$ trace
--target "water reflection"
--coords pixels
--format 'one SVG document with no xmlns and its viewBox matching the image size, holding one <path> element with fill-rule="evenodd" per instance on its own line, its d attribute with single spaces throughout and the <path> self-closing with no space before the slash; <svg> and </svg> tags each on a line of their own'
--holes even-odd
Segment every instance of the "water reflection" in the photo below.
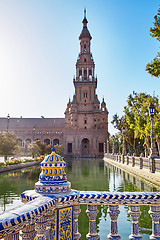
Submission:
<svg viewBox="0 0 160 240">
<path fill-rule="evenodd" d="M 141 180 L 111 165 L 107 164 L 101 159 L 66 159 L 67 165 L 66 174 L 67 172 L 67 178 L 72 184 L 72 189 L 94 191 L 117 191 L 121 192 L 126 191 L 158 191 L 154 186 L 147 184 Z M 0 211 L 8 210 L 22 204 L 19 197 L 20 193 L 28 189 L 34 189 L 34 184 L 38 180 L 40 172 L 40 167 L 35 167 L 33 168 L 29 168 L 11 173 L 0 175 Z M 106 239 L 110 231 L 110 218 L 107 212 L 108 206 L 98 206 L 99 212 L 97 216 L 97 230 L 102 240 Z M 129 211 L 128 206 L 120 206 L 120 210 L 121 212 L 118 218 L 118 223 L 119 233 L 123 239 L 127 239 L 131 232 L 131 226 L 130 217 L 127 212 Z M 139 223 L 140 227 L 140 232 L 144 239 L 149 239 L 149 235 L 151 234 L 151 219 L 148 213 L 149 207 L 147 206 L 141 206 L 141 214 Z M 85 237 L 88 232 L 89 222 L 88 217 L 86 214 L 86 205 L 82 205 L 79 220 L 79 230 L 82 236 L 81 239 L 86 239 Z"/>
<path fill-rule="evenodd" d="M 34 185 L 36 180 L 37 182 L 40 172 L 40 167 L 35 167 L 33 168 L 29 168 L 19 171 L 11 172 L 7 174 L 1 174 L 0 177 L 0 213 L 2 213 L 4 211 L 9 210 L 18 206 L 22 205 L 20 197 L 19 197 L 22 192 L 28 189 L 34 189 Z"/>
</svg>

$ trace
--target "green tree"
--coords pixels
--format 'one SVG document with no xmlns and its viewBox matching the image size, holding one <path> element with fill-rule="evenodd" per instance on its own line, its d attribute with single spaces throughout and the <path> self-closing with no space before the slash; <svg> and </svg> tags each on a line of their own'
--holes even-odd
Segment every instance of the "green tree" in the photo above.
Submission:
<svg viewBox="0 0 160 240">
<path fill-rule="evenodd" d="M 4 156 L 5 158 L 6 160 L 7 158 L 7 156 L 12 156 L 16 154 L 21 151 L 21 148 L 15 135 L 7 132 L 3 134 L 0 134 L 0 155 Z"/>
<path fill-rule="evenodd" d="M 130 148 L 134 149 L 135 148 L 134 139 L 134 133 L 133 131 L 129 126 L 126 120 L 125 115 L 124 115 L 121 117 L 118 116 L 117 113 L 113 116 L 113 120 L 111 122 L 118 131 L 119 129 L 120 134 L 119 135 L 119 140 L 121 143 L 122 145 L 123 138 L 123 134 L 122 130 L 124 127 L 125 131 L 124 137 L 125 141 L 125 146 L 126 148 L 128 144 L 129 150 Z"/>
<path fill-rule="evenodd" d="M 61 157 L 63 155 L 64 149 L 63 145 L 54 145 L 54 146 L 56 153 L 60 155 Z"/>
<path fill-rule="evenodd" d="M 45 147 L 45 152 L 46 154 L 50 154 L 51 152 L 52 147 L 53 149 L 53 145 L 51 144 L 47 145 Z"/>
<path fill-rule="evenodd" d="M 144 151 L 144 147 L 145 149 L 145 154 L 147 157 L 150 149 L 150 137 L 151 125 L 149 113 L 149 107 L 150 103 L 153 103 L 155 107 L 154 122 L 154 130 L 156 141 L 158 146 L 159 154 L 160 156 L 160 110 L 159 101 L 158 97 L 152 97 L 151 95 L 144 93 L 139 93 L 133 92 L 133 93 L 129 95 L 127 100 L 127 104 L 124 108 L 124 115 L 120 118 L 116 113 L 113 117 L 112 123 L 116 129 L 120 131 L 121 137 L 120 139 L 122 143 L 122 139 L 123 135 L 122 132 L 122 128 L 125 128 L 125 142 L 128 146 L 129 147 L 133 147 L 134 152 L 139 154 L 139 153 Z"/>
<path fill-rule="evenodd" d="M 154 60 L 150 62 L 152 63 L 148 63 L 146 67 L 146 71 L 153 76 L 158 77 L 160 76 L 160 53 L 158 52 L 157 56 L 153 59 Z M 154 23 L 153 22 L 154 26 L 153 28 L 150 28 L 151 36 L 156 38 L 159 42 L 160 40 L 160 9 L 159 7 L 157 15 L 154 18 L 155 22 Z"/>
<path fill-rule="evenodd" d="M 39 140 L 37 140 L 29 144 L 28 148 L 30 152 L 33 156 L 36 156 L 45 155 L 46 151 L 46 145 Z"/>
<path fill-rule="evenodd" d="M 41 154 L 41 149 L 39 145 L 38 147 L 38 143 L 37 145 L 36 141 L 33 142 L 28 145 L 28 149 L 33 157 L 34 158 L 36 156 L 40 156 Z"/>
<path fill-rule="evenodd" d="M 155 107 L 155 118 L 154 116 L 155 135 L 158 143 L 159 136 L 160 132 L 160 123 L 159 119 L 160 115 L 159 106 L 159 102 L 158 97 L 152 97 L 151 95 L 144 93 L 138 93 L 134 92 L 128 96 L 127 102 L 127 106 L 124 107 L 125 118 L 128 125 L 130 129 L 134 130 L 134 138 L 136 139 L 140 139 L 140 143 L 142 143 L 141 139 L 142 140 L 144 140 L 145 152 L 147 157 L 150 146 L 150 130 L 151 125 L 150 121 L 149 110 L 148 110 L 150 103 L 153 103 Z"/>
</svg>

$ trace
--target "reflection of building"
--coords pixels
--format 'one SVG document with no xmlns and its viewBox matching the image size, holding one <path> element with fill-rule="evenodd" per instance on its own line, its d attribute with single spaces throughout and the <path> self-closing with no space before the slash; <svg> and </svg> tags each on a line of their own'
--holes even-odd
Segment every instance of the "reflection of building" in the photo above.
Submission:
<svg viewBox="0 0 160 240">
<path fill-rule="evenodd" d="M 97 77 L 95 77 L 95 66 L 90 47 L 92 38 L 88 30 L 87 25 L 88 22 L 85 15 L 82 24 L 83 22 L 83 28 L 79 37 L 80 43 L 80 51 L 76 65 L 76 76 L 73 81 L 75 89 L 75 94 L 72 101 L 69 100 L 65 113 L 65 118 L 10 118 L 8 123 L 8 118 L 0 118 L 0 131 L 2 132 L 7 130 L 16 134 L 22 146 L 25 147 L 31 142 L 38 139 L 47 144 L 64 144 L 64 151 L 65 155 L 80 156 L 97 156 L 103 154 L 104 144 L 108 138 L 108 112 L 103 98 L 101 105 L 96 94 L 97 82 Z"/>
</svg>

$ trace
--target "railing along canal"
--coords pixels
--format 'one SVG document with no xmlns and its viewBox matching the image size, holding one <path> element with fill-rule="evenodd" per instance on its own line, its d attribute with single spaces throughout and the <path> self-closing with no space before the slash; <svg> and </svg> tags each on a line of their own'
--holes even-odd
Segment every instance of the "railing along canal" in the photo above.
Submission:
<svg viewBox="0 0 160 240">
<path fill-rule="evenodd" d="M 160 158 L 155 158 L 154 161 L 152 159 L 143 157 L 143 156 L 138 157 L 134 156 L 126 155 L 113 154 L 109 153 L 105 153 L 104 156 L 104 158 L 107 158 L 120 163 L 134 167 L 136 166 L 140 168 L 138 169 L 146 169 L 152 172 L 160 172 Z"/>
<path fill-rule="evenodd" d="M 107 237 L 110 239 L 120 239 L 121 237 L 118 232 L 117 219 L 120 213 L 119 209 L 119 205 L 129 206 L 128 214 L 130 215 L 132 228 L 129 239 L 142 239 L 139 229 L 140 205 L 149 205 L 150 207 L 149 213 L 152 219 L 152 233 L 149 239 L 160 239 L 160 230 L 159 226 L 160 212 L 160 193 L 150 193 L 132 192 L 118 193 L 86 191 L 77 191 L 71 189 L 71 185 L 67 180 L 64 170 L 66 165 L 62 158 L 53 151 L 51 155 L 47 156 L 41 164 L 42 172 L 40 175 L 39 180 L 35 185 L 35 190 L 28 190 L 21 194 L 22 201 L 25 203 L 23 206 L 19 207 L 0 215 L 0 239 L 9 240 L 27 239 L 32 240 L 34 239 L 39 240 L 58 240 L 62 239 L 65 240 L 80 239 L 81 235 L 78 229 L 78 218 L 81 210 L 79 206 L 83 204 L 87 205 L 86 213 L 89 218 L 89 231 L 85 238 L 90 239 L 99 239 L 99 236 L 97 232 L 96 219 L 98 212 L 97 205 L 107 205 L 110 218 L 110 232 Z"/>
</svg>

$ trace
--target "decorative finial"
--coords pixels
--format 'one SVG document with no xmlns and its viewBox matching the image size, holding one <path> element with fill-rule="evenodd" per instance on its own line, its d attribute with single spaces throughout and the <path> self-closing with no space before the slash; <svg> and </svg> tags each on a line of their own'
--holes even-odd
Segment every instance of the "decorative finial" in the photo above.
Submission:
<svg viewBox="0 0 160 240">
<path fill-rule="evenodd" d="M 86 8 L 84 8 L 84 19 L 86 19 Z"/>
<path fill-rule="evenodd" d="M 55 148 L 52 148 L 51 151 L 54 152 L 55 152 Z"/>
</svg>

